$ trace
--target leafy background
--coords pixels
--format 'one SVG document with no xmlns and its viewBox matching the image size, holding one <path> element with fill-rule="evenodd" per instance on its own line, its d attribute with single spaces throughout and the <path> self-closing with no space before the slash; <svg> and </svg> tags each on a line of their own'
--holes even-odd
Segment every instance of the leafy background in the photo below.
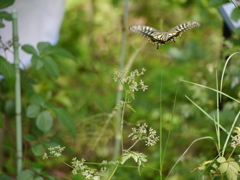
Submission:
<svg viewBox="0 0 240 180">
<path fill-rule="evenodd" d="M 54 56 L 59 70 L 59 76 L 38 69 L 34 66 L 23 72 L 22 91 L 23 106 L 24 168 L 40 167 L 53 176 L 60 179 L 81 179 L 81 177 L 72 176 L 69 168 L 56 159 L 42 160 L 41 154 L 45 149 L 45 145 L 59 144 L 66 147 L 63 159 L 69 163 L 73 157 L 85 157 L 87 161 L 100 163 L 104 159 L 111 160 L 114 149 L 114 121 L 107 121 L 109 113 L 111 113 L 116 103 L 117 83 L 113 81 L 114 70 L 119 68 L 122 37 L 123 0 L 80 1 L 68 0 L 66 4 L 66 11 L 60 34 L 58 46 L 66 49 L 76 57 L 76 62 L 69 58 Z M 227 56 L 239 49 L 238 35 L 234 34 L 231 39 L 223 39 L 223 20 L 218 11 L 217 7 L 227 1 L 206 1 L 175 0 L 161 1 L 155 0 L 151 1 L 129 1 L 128 26 L 142 24 L 166 31 L 181 23 L 189 21 L 197 21 L 201 23 L 200 27 L 183 34 L 181 38 L 176 39 L 176 43 L 171 43 L 161 46 L 158 50 L 144 38 L 128 32 L 127 37 L 125 63 L 127 63 L 135 51 L 142 47 L 130 70 L 146 68 L 146 72 L 142 80 L 150 87 L 146 92 L 137 92 L 132 105 L 136 112 L 125 112 L 125 132 L 124 146 L 131 146 L 131 139 L 126 137 L 137 122 L 145 122 L 159 132 L 159 120 L 163 123 L 163 135 L 166 139 L 172 117 L 173 131 L 166 156 L 163 173 L 166 175 L 174 163 L 194 139 L 204 136 L 215 136 L 215 129 L 214 124 L 186 99 L 185 95 L 191 98 L 207 112 L 216 113 L 216 94 L 210 91 L 181 82 L 182 79 L 216 88 L 216 71 L 219 75 Z M 15 156 L 14 93 L 5 81 L 1 81 L 1 109 L 4 121 L 4 142 L 1 148 L 3 160 L 2 168 L 3 172 L 13 177 L 17 173 L 14 168 L 15 162 Z M 205 160 L 212 159 L 216 156 L 216 149 L 212 142 L 202 141 L 191 148 L 175 169 L 170 179 L 192 179 L 198 177 L 199 171 L 189 172 Z M 143 143 L 134 149 L 148 155 L 148 162 L 140 177 L 136 168 L 120 167 L 113 179 L 159 179 L 158 171 L 149 168 L 159 169 L 159 147 L 145 147 Z M 29 116 L 29 106 L 35 102 L 42 102 L 44 106 L 41 110 L 47 109 L 53 115 L 53 126 L 50 131 L 45 134 L 36 127 L 35 120 Z M 223 91 L 237 99 L 239 98 L 239 56 L 234 56 L 228 69 L 224 84 Z M 221 123 L 228 130 L 240 107 L 224 97 L 221 107 Z M 74 120 L 76 135 L 64 126 L 64 120 L 57 120 L 61 109 L 66 119 Z M 108 130 L 101 131 L 105 125 Z M 135 165 L 132 161 L 127 165 Z M 160 111 L 160 105 L 162 109 L 162 115 Z M 49 114 L 45 112 L 43 116 Z"/>
</svg>

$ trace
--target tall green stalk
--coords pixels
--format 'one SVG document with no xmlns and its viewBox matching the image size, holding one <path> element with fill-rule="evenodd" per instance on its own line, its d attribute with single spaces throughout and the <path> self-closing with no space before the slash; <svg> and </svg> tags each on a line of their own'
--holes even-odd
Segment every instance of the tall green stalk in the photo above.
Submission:
<svg viewBox="0 0 240 180">
<path fill-rule="evenodd" d="M 124 3 L 124 10 L 123 21 L 122 26 L 123 24 L 122 33 L 122 44 L 121 49 L 120 62 L 119 69 L 122 70 L 124 66 L 125 53 L 126 49 L 127 28 L 128 16 L 128 0 L 125 0 Z M 119 155 L 119 151 L 121 147 L 121 126 L 121 113 L 122 115 L 121 109 L 118 109 L 117 112 L 115 123 L 116 134 L 115 137 L 115 147 L 113 159 L 116 160 L 118 159 Z M 117 104 L 121 101 L 122 97 L 122 86 L 119 81 L 116 101 Z"/>
<path fill-rule="evenodd" d="M 17 174 L 19 174 L 22 170 L 22 133 L 21 114 L 21 90 L 20 79 L 20 75 L 19 62 L 20 64 L 19 58 L 19 54 L 18 47 L 19 49 L 19 44 L 18 39 L 19 41 L 18 34 L 18 23 L 17 18 L 18 18 L 16 10 L 13 10 L 12 12 L 12 16 L 13 22 L 12 20 L 13 30 L 13 38 L 14 56 L 14 61 L 16 77 L 15 84 L 15 104 L 16 122 L 16 140 L 17 154 L 16 152 L 17 158 Z"/>
</svg>

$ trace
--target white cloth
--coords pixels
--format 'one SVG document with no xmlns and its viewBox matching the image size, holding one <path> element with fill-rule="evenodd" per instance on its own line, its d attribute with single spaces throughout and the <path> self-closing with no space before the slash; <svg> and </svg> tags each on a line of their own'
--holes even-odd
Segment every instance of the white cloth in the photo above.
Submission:
<svg viewBox="0 0 240 180">
<path fill-rule="evenodd" d="M 30 44 L 36 48 L 38 42 L 48 42 L 54 45 L 57 43 L 62 20 L 64 15 L 65 5 L 65 0 L 16 0 L 13 5 L 3 10 L 11 13 L 14 8 L 18 14 L 18 23 L 19 41 L 20 45 Z M 12 22 L 4 21 L 5 27 L 0 29 L 0 35 L 4 43 L 12 39 Z M 20 66 L 22 68 L 28 67 L 30 65 L 30 61 L 31 55 L 23 52 L 20 47 L 19 52 L 21 61 Z M 12 63 L 13 61 L 13 54 L 9 52 L 7 54 L 7 60 Z M 0 55 L 6 58 L 4 53 L 2 49 L 0 49 Z"/>
</svg>

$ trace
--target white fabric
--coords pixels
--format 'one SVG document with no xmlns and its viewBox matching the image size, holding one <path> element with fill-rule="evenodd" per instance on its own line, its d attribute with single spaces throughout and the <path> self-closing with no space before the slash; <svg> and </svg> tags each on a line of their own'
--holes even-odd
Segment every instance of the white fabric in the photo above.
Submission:
<svg viewBox="0 0 240 180">
<path fill-rule="evenodd" d="M 13 5 L 3 10 L 11 13 L 13 9 L 16 9 L 18 16 L 18 23 L 19 41 L 20 45 L 30 44 L 36 48 L 38 42 L 50 42 L 52 45 L 57 43 L 59 31 L 64 14 L 65 4 L 65 0 L 16 0 Z M 0 36 L 2 37 L 2 41 L 5 43 L 10 40 L 12 40 L 12 22 L 4 21 L 5 27 L 0 29 Z M 20 57 L 21 63 L 20 67 L 23 68 L 30 66 L 30 61 L 31 55 L 27 54 L 20 49 Z M 8 52 L 6 59 L 13 63 L 13 54 Z M 6 57 L 2 49 L 0 49 L 0 56 Z"/>
</svg>

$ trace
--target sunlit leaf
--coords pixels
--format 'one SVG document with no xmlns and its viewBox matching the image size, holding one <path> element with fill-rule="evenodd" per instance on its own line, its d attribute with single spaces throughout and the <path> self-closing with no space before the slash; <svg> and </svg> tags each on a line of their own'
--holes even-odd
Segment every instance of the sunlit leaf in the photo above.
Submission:
<svg viewBox="0 0 240 180">
<path fill-rule="evenodd" d="M 217 157 L 217 162 L 221 163 L 226 162 L 226 158 L 224 157 L 219 157 L 218 159 Z"/>
<path fill-rule="evenodd" d="M 239 165 L 238 166 L 237 162 L 231 162 L 233 161 L 229 162 L 228 168 L 226 174 L 229 180 L 237 180 L 238 179 Z"/>
<path fill-rule="evenodd" d="M 223 163 L 221 164 L 220 165 L 219 169 L 221 173 L 222 174 L 223 174 L 227 171 L 228 167 L 228 163 Z"/>
</svg>

